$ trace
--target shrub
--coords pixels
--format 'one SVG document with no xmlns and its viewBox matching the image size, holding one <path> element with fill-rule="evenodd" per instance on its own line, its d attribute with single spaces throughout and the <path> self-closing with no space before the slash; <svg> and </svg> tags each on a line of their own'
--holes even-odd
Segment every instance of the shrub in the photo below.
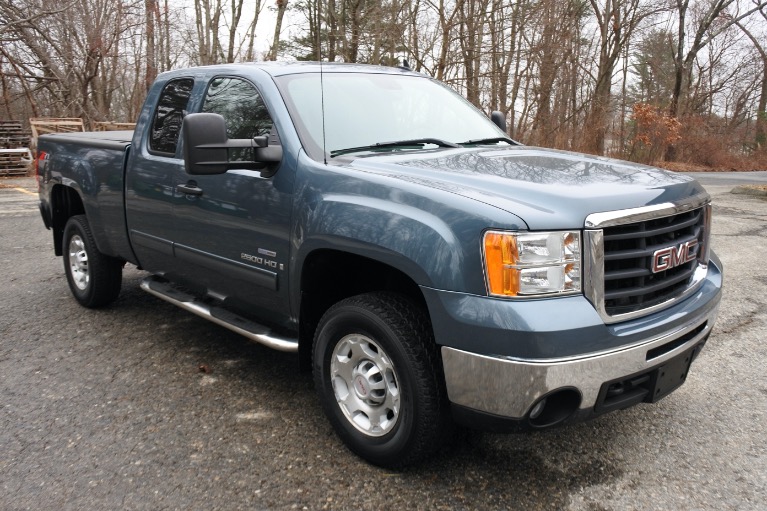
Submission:
<svg viewBox="0 0 767 511">
<path fill-rule="evenodd" d="M 641 103 L 635 103 L 632 108 L 631 121 L 634 129 L 630 139 L 630 151 L 629 158 L 634 161 L 649 164 L 657 162 L 662 156 L 668 145 L 678 143 L 681 139 L 681 123 L 675 118 L 669 116 L 653 105 Z"/>
</svg>

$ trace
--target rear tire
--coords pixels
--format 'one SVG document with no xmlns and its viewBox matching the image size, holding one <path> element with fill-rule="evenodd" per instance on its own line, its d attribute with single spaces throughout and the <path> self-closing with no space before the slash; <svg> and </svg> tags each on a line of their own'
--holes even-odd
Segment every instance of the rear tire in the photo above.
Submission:
<svg viewBox="0 0 767 511">
<path fill-rule="evenodd" d="M 315 383 L 324 411 L 339 436 L 349 449 L 374 464 L 390 468 L 399 468 L 416 462 L 433 453 L 442 443 L 444 434 L 452 429 L 441 366 L 428 317 L 420 308 L 403 296 L 391 293 L 369 293 L 345 299 L 331 307 L 320 320 L 313 344 L 313 370 Z"/>
<path fill-rule="evenodd" d="M 63 232 L 63 258 L 66 276 L 71 291 L 76 300 L 82 305 L 89 308 L 96 308 L 104 306 L 114 301 L 119 294 L 122 280 L 122 261 L 99 252 L 85 215 L 78 215 L 70 217 Z"/>
</svg>

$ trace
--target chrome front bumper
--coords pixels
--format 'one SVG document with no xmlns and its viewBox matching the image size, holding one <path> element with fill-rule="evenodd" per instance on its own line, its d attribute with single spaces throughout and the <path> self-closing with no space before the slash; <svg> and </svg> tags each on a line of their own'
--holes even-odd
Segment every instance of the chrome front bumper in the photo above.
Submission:
<svg viewBox="0 0 767 511">
<path fill-rule="evenodd" d="M 705 340 L 710 333 L 716 319 L 719 303 L 703 317 L 697 315 L 694 320 L 672 331 L 643 342 L 613 350 L 576 357 L 533 360 L 486 356 L 444 346 L 441 350 L 449 399 L 453 403 L 470 409 L 504 418 L 525 419 L 538 399 L 556 390 L 566 388 L 575 389 L 581 394 L 580 410 L 589 410 L 595 407 L 601 388 L 605 383 L 655 368 L 690 349 Z"/>
</svg>

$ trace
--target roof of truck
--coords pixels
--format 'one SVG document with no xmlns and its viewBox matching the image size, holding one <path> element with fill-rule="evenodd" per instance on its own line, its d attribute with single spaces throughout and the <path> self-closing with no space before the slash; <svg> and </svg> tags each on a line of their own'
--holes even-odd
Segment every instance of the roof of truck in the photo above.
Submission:
<svg viewBox="0 0 767 511">
<path fill-rule="evenodd" d="M 403 67 L 349 63 L 337 63 L 298 61 L 273 62 L 256 62 L 212 65 L 173 70 L 163 74 L 179 75 L 197 71 L 217 73 L 225 72 L 236 73 L 246 73 L 255 67 L 273 76 L 278 76 L 294 74 L 315 73 L 323 72 L 328 73 L 363 73 L 412 75 L 425 77 L 426 75 L 416 72 L 411 69 Z"/>
</svg>

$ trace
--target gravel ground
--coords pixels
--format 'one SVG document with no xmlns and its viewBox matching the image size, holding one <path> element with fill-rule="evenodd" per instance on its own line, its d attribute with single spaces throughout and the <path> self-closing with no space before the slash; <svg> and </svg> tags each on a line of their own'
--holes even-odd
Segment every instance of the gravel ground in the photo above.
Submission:
<svg viewBox="0 0 767 511">
<path fill-rule="evenodd" d="M 757 271 L 767 250 L 767 199 L 730 193 L 732 186 L 708 185 L 715 202 L 713 246 L 725 264 L 726 284 L 718 325 L 683 387 L 656 405 L 642 405 L 583 424 L 538 434 L 501 435 L 474 433 L 428 462 L 398 473 L 376 468 L 351 455 L 334 435 L 317 402 L 309 375 L 298 373 L 295 356 L 269 350 L 141 292 L 137 284 L 144 274 L 131 266 L 125 272 L 122 295 L 113 306 L 96 312 L 80 308 L 69 294 L 60 259 L 53 256 L 50 234 L 43 229 L 32 190 L 35 180 L 1 180 L 15 186 L 0 189 L 0 362 L 2 413 L 0 420 L 0 509 L 313 509 L 569 509 L 573 510 L 736 509 L 767 510 L 767 383 L 763 375 L 767 351 L 766 277 Z"/>
</svg>

